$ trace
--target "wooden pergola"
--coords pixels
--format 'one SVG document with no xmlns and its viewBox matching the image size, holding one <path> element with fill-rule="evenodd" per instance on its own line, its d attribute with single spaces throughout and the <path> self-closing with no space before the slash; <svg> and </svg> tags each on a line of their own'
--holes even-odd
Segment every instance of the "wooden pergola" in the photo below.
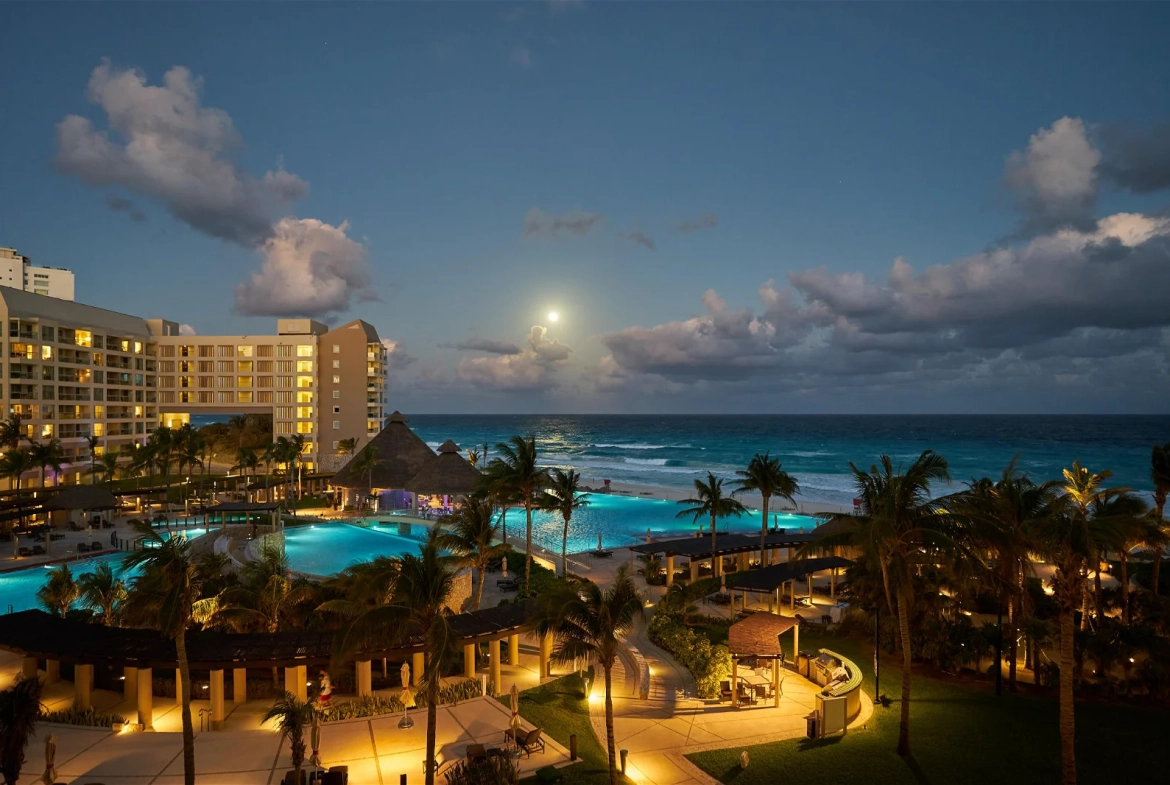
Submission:
<svg viewBox="0 0 1170 785">
<path fill-rule="evenodd" d="M 774 706 L 780 707 L 780 672 L 785 658 L 779 637 L 789 630 L 793 630 L 793 654 L 797 653 L 799 641 L 799 621 L 793 618 L 769 613 L 754 613 L 729 627 L 728 649 L 732 659 L 732 701 L 735 708 L 740 708 L 738 665 L 739 660 L 744 658 L 765 659 L 771 661 L 772 687 Z"/>
</svg>

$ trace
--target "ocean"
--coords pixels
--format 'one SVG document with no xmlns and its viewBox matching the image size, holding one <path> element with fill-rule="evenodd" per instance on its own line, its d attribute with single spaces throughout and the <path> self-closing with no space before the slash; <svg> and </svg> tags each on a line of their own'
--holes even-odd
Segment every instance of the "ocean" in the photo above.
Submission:
<svg viewBox="0 0 1170 785">
<path fill-rule="evenodd" d="M 574 467 L 592 484 L 607 478 L 614 481 L 683 489 L 708 471 L 730 479 L 757 452 L 770 451 L 799 482 L 803 493 L 796 500 L 850 505 L 854 494 L 848 462 L 867 468 L 884 453 L 896 462 L 909 463 L 925 449 L 932 449 L 946 457 L 954 482 L 937 493 L 956 491 L 964 480 L 996 475 L 1018 453 L 1020 467 L 1035 480 L 1056 479 L 1075 460 L 1094 471 L 1113 470 L 1111 483 L 1150 492 L 1149 467 L 1151 445 L 1170 442 L 1170 416 L 787 416 L 637 416 L 408 415 L 410 427 L 434 448 L 449 438 L 465 449 L 489 443 L 493 454 L 495 444 L 517 434 L 536 435 L 542 465 Z"/>
</svg>

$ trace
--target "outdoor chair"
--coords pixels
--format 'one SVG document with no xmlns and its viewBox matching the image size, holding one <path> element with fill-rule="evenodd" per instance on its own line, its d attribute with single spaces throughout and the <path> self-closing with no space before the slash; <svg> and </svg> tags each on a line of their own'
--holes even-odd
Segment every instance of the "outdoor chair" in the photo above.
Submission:
<svg viewBox="0 0 1170 785">
<path fill-rule="evenodd" d="M 521 729 L 514 734 L 510 728 L 505 733 L 505 740 L 512 739 L 519 749 L 530 758 L 533 751 L 545 752 L 545 744 L 541 738 L 542 732 L 542 728 L 536 728 L 526 732 Z"/>
<path fill-rule="evenodd" d="M 468 762 L 472 763 L 486 760 L 488 756 L 485 745 L 476 743 L 474 744 L 469 744 L 466 749 L 465 756 Z"/>
<path fill-rule="evenodd" d="M 45 548 L 41 545 L 34 545 L 32 549 L 32 555 L 34 556 L 41 555 L 45 555 Z"/>
<path fill-rule="evenodd" d="M 496 581 L 497 588 L 503 591 L 517 591 L 519 588 L 519 583 L 518 579 L 507 578 L 509 579 L 501 579 Z"/>
<path fill-rule="evenodd" d="M 336 779 L 337 785 L 348 785 L 348 766 L 342 765 L 329 767 L 327 774 L 332 775 L 340 775 L 340 779 Z M 324 785 L 331 785 L 328 781 Z"/>
<path fill-rule="evenodd" d="M 91 549 L 87 543 L 79 543 L 76 547 L 77 552 L 80 553 L 88 552 Z"/>
<path fill-rule="evenodd" d="M 770 691 L 767 685 L 753 685 L 756 701 L 765 700 L 770 697 Z"/>
<path fill-rule="evenodd" d="M 18 552 L 18 557 L 31 557 L 32 553 L 31 549 L 27 547 L 19 547 Z"/>
<path fill-rule="evenodd" d="M 732 700 L 732 695 L 731 684 L 729 680 L 724 680 L 720 682 L 720 702 Z"/>
<path fill-rule="evenodd" d="M 297 783 L 295 770 L 291 770 L 287 771 L 284 777 L 281 781 L 281 785 L 307 785 L 307 778 L 308 772 L 302 768 L 301 773 L 300 783 Z"/>
<path fill-rule="evenodd" d="M 99 551 L 103 549 L 102 543 L 98 542 L 93 542 L 90 547 L 90 551 Z"/>
</svg>

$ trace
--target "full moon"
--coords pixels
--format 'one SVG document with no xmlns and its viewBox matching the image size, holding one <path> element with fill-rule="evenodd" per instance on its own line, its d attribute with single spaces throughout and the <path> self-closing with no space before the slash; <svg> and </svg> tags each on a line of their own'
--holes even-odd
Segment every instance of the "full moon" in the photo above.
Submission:
<svg viewBox="0 0 1170 785">
<path fill-rule="evenodd" d="M 554 312 L 549 312 L 548 317 L 549 322 L 555 322 L 558 320 L 559 316 L 557 312 L 553 311 Z"/>
</svg>

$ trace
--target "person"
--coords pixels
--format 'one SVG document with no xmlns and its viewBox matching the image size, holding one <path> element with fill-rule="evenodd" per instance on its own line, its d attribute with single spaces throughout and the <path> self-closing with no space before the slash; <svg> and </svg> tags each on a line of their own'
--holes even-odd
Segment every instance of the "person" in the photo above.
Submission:
<svg viewBox="0 0 1170 785">
<path fill-rule="evenodd" d="M 326 671 L 322 670 L 319 673 L 320 685 L 320 689 L 318 697 L 318 702 L 321 707 L 329 706 L 331 702 L 332 688 L 331 679 Z"/>
</svg>

